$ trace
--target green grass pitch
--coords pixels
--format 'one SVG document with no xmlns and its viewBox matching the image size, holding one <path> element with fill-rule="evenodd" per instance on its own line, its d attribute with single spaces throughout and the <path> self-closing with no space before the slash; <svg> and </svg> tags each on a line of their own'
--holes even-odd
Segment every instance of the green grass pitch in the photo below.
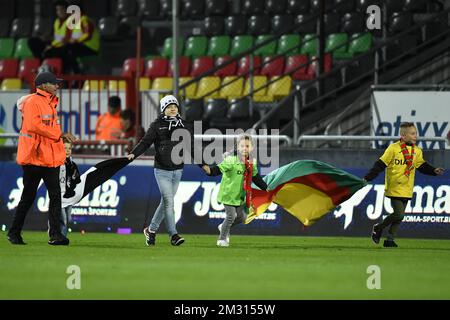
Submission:
<svg viewBox="0 0 450 320">
<path fill-rule="evenodd" d="M 47 244 L 46 232 L 24 232 L 23 237 L 28 244 L 24 246 L 13 246 L 7 241 L 5 232 L 0 232 L 0 299 L 193 299 L 418 299 L 450 299 L 450 240 L 438 240 L 398 239 L 399 248 L 392 249 L 374 245 L 369 238 L 345 238 L 286 236 L 232 236 L 230 248 L 215 247 L 216 235 L 185 235 L 186 241 L 181 247 L 171 247 L 166 234 L 158 234 L 156 247 L 146 247 L 143 234 L 122 235 L 97 233 L 70 234 L 71 245 L 67 247 L 52 247 Z M 70 274 L 66 273 L 69 265 L 78 265 L 81 271 L 81 290 L 69 290 L 65 285 Z M 381 289 L 367 289 L 367 280 L 371 275 L 366 271 L 369 265 L 379 265 Z"/>
</svg>

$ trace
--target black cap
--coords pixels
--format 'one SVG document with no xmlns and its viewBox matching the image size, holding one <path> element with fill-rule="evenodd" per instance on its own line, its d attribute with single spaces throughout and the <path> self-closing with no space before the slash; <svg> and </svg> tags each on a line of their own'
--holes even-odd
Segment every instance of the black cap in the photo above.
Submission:
<svg viewBox="0 0 450 320">
<path fill-rule="evenodd" d="M 62 80 L 64 79 L 59 79 L 51 72 L 42 72 L 38 74 L 35 79 L 35 86 L 37 87 L 43 84 L 47 83 L 58 84 L 64 81 Z"/>
</svg>

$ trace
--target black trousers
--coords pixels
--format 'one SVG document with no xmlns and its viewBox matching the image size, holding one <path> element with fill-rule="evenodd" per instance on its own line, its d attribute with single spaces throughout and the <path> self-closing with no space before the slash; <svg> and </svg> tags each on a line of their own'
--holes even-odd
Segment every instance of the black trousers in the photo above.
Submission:
<svg viewBox="0 0 450 320">
<path fill-rule="evenodd" d="M 15 236 L 20 235 L 25 221 L 26 216 L 34 202 L 39 184 L 41 179 L 43 179 L 48 191 L 50 200 L 49 209 L 49 235 L 51 239 L 60 238 L 62 237 L 60 224 L 61 210 L 61 192 L 59 180 L 59 167 L 54 168 L 26 165 L 21 167 L 23 168 L 23 181 L 24 187 L 21 198 L 14 216 L 11 228 L 8 233 L 8 235 Z"/>
<path fill-rule="evenodd" d="M 57 48 L 52 48 L 48 50 L 43 52 L 44 58 L 48 58 L 57 57 L 61 58 L 63 62 L 63 73 L 68 74 L 72 73 L 77 74 L 81 74 L 81 69 L 76 58 L 88 56 L 97 55 L 97 52 L 80 43 L 74 43 L 72 44 L 67 44 L 61 47 Z"/>
</svg>

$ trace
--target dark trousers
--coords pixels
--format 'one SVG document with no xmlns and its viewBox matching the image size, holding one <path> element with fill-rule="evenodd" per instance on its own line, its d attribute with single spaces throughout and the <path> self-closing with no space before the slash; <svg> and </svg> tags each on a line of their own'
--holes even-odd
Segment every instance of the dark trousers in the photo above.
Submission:
<svg viewBox="0 0 450 320">
<path fill-rule="evenodd" d="M 80 43 L 75 43 L 71 44 L 67 44 L 61 47 L 57 48 L 52 48 L 43 52 L 44 58 L 48 58 L 57 57 L 61 58 L 63 62 L 63 73 L 68 74 L 72 73 L 77 74 L 81 73 L 81 69 L 76 58 L 81 57 L 96 55 L 97 52 Z"/>
<path fill-rule="evenodd" d="M 388 234 L 387 238 L 393 241 L 397 234 L 397 231 L 404 217 L 405 210 L 409 199 L 401 198 L 391 198 L 391 204 L 393 208 L 393 213 L 387 216 L 377 227 L 377 229 L 383 229 L 389 226 Z"/>
<path fill-rule="evenodd" d="M 8 235 L 15 236 L 20 235 L 24 224 L 25 218 L 35 199 L 40 180 L 43 179 L 45 185 L 48 191 L 50 200 L 49 209 L 49 235 L 51 239 L 60 238 L 62 237 L 60 224 L 61 210 L 61 192 L 59 180 L 59 167 L 54 168 L 26 165 L 21 167 L 23 168 L 23 181 L 24 187 L 21 198 L 14 216 L 11 228 L 8 233 Z"/>
</svg>

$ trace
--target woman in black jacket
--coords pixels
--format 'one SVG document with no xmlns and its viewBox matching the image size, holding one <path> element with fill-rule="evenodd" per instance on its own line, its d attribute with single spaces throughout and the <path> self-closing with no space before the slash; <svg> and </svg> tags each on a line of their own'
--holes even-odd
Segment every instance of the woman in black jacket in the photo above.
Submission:
<svg viewBox="0 0 450 320">
<path fill-rule="evenodd" d="M 153 143 L 155 146 L 156 152 L 154 164 L 154 170 L 155 176 L 161 195 L 161 201 L 156 211 L 148 228 L 143 231 L 146 238 L 146 242 L 148 246 L 155 245 L 156 232 L 164 218 L 171 241 L 172 245 L 177 246 L 183 243 L 184 239 L 178 234 L 175 224 L 174 199 L 182 174 L 184 163 L 172 158 L 172 149 L 180 142 L 176 141 L 171 141 L 172 134 L 177 130 L 182 129 L 189 129 L 191 138 L 191 156 L 193 157 L 194 144 L 192 132 L 183 121 L 179 114 L 179 104 L 176 98 L 171 95 L 166 95 L 160 102 L 161 115 L 151 124 L 145 135 L 128 156 L 129 161 L 142 155 Z"/>
</svg>

